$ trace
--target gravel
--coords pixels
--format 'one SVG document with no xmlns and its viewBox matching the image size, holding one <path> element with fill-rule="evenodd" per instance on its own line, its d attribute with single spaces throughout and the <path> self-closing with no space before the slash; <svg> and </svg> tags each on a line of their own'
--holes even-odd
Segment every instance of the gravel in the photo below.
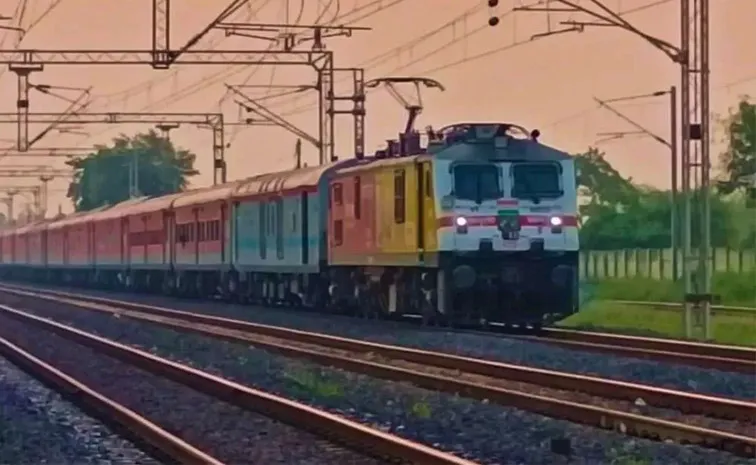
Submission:
<svg viewBox="0 0 756 465">
<path fill-rule="evenodd" d="M 382 462 L 361 456 L 294 428 L 219 401 L 178 384 L 127 365 L 39 329 L 28 327 L 17 321 L 0 316 L 0 335 L 24 348 L 114 400 L 131 409 L 221 461 L 234 465 L 253 464 L 258 465 L 277 464 L 294 465 L 359 464 L 376 465 Z M 133 460 L 112 463 L 140 463 Z"/>
<path fill-rule="evenodd" d="M 660 443 L 626 437 L 620 434 L 577 425 L 497 405 L 424 390 L 409 385 L 384 381 L 273 355 L 251 347 L 228 343 L 201 336 L 176 332 L 155 326 L 97 313 L 82 311 L 75 312 L 60 305 L 50 308 L 39 302 L 26 300 L 21 308 L 118 340 L 264 390 L 289 397 L 348 417 L 399 435 L 431 445 L 486 464 L 526 464 L 530 465 L 567 463 L 550 451 L 551 440 L 569 438 L 573 449 L 572 464 L 620 464 L 634 458 L 640 464 L 756 464 L 756 461 L 741 460 L 729 454 L 695 447 Z"/>
<path fill-rule="evenodd" d="M 94 464 L 111 465 L 158 465 L 157 461 L 147 456 L 128 442 L 113 434 L 106 426 L 86 415 L 59 395 L 23 372 L 5 359 L 0 358 L 0 463 L 19 465 L 33 464 L 76 465 Z"/>
<path fill-rule="evenodd" d="M 756 383 L 753 376 L 673 364 L 570 350 L 549 345 L 513 339 L 495 335 L 490 336 L 430 330 L 388 322 L 365 321 L 354 318 L 309 314 L 305 312 L 227 304 L 219 302 L 189 301 L 150 295 L 115 294 L 88 290 L 87 294 L 163 306 L 179 310 L 199 312 L 267 324 L 332 334 L 369 341 L 401 345 L 523 365 L 643 383 L 704 394 L 711 394 L 749 400 L 756 400 Z"/>
</svg>

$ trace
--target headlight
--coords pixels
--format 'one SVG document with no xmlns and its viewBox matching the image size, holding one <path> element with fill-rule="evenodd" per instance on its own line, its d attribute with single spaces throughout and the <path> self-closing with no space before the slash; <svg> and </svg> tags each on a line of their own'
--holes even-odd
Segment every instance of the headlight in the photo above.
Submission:
<svg viewBox="0 0 756 465">
<path fill-rule="evenodd" d="M 562 219 L 563 218 L 554 216 L 550 218 L 550 224 L 554 227 L 558 227 L 562 225 L 563 223 Z"/>
<path fill-rule="evenodd" d="M 462 227 L 466 226 L 468 222 L 467 221 L 465 217 L 457 217 L 456 220 L 456 224 L 458 227 Z"/>
</svg>

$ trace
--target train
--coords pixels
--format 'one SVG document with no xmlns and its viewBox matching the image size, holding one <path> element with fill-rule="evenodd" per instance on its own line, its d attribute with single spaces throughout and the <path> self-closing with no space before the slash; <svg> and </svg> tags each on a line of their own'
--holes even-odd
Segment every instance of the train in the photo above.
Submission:
<svg viewBox="0 0 756 465">
<path fill-rule="evenodd" d="M 372 318 L 420 318 L 426 324 L 493 324 L 538 327 L 578 311 L 579 252 L 576 173 L 572 156 L 537 140 L 541 134 L 510 123 L 458 123 L 436 130 L 404 132 L 370 157 L 339 160 L 328 164 L 259 175 L 229 183 L 156 197 L 137 198 L 94 210 L 0 230 L 0 274 L 2 278 L 199 298 L 211 297 L 265 306 L 294 306 Z"/>
</svg>

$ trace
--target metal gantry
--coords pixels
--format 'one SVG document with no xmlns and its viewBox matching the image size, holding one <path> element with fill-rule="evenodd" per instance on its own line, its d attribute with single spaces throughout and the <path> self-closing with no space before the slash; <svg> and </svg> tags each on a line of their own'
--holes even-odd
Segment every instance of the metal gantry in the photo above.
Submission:
<svg viewBox="0 0 756 465">
<path fill-rule="evenodd" d="M 170 37 L 170 0 L 152 0 L 152 49 L 130 49 L 116 50 L 94 49 L 24 49 L 0 50 L 0 64 L 7 65 L 18 77 L 16 124 L 18 128 L 16 152 L 26 152 L 36 140 L 29 141 L 28 126 L 30 122 L 29 74 L 43 71 L 45 66 L 56 65 L 149 65 L 156 69 L 165 69 L 175 65 L 217 65 L 221 66 L 242 65 L 305 65 L 314 68 L 318 74 L 317 90 L 319 95 L 319 138 L 321 142 L 321 163 L 336 159 L 334 145 L 334 116 L 337 112 L 333 103 L 341 98 L 334 95 L 334 67 L 333 52 L 326 50 L 322 39 L 339 35 L 350 36 L 354 31 L 368 29 L 354 27 L 297 26 L 301 31 L 289 35 L 283 50 L 194 50 L 197 43 L 213 29 L 223 29 L 227 35 L 244 35 L 250 31 L 260 31 L 277 34 L 270 37 L 255 37 L 276 41 L 280 39 L 280 29 L 294 27 L 290 25 L 223 23 L 235 12 L 245 4 L 247 0 L 234 0 L 204 28 L 178 49 L 171 48 Z M 222 153 L 222 134 L 215 138 L 221 142 L 214 145 L 214 182 L 219 183 L 226 182 L 226 168 Z M 364 94 L 361 100 L 357 93 L 349 97 L 362 112 L 355 111 L 355 120 L 360 122 L 360 136 L 364 131 Z M 312 48 L 308 50 L 296 49 L 300 43 L 312 41 Z M 80 121 L 66 117 L 65 122 Z M 312 33 L 311 37 L 304 33 L 308 30 Z"/>
<path fill-rule="evenodd" d="M 693 336 L 693 314 L 700 316 L 705 339 L 711 339 L 711 307 L 713 299 L 711 288 L 711 257 L 710 196 L 711 192 L 710 123 L 709 0 L 680 0 L 680 45 L 675 45 L 643 32 L 599 0 L 544 0 L 528 6 L 515 7 L 516 11 L 532 12 L 584 14 L 592 18 L 588 22 L 570 19 L 559 22 L 561 29 L 551 30 L 551 23 L 546 33 L 538 34 L 538 38 L 572 32 L 581 32 L 587 27 L 618 27 L 638 36 L 668 56 L 680 69 L 680 132 L 682 141 L 680 148 L 682 175 L 683 217 L 681 227 L 681 238 L 683 253 L 683 274 L 685 282 L 684 315 L 685 334 L 688 338 Z M 692 245 L 693 231 L 697 232 L 697 250 L 694 254 Z M 496 0 L 489 0 L 489 6 L 495 7 L 500 3 Z M 496 26 L 498 21 L 489 20 L 490 26 Z M 498 18 L 492 10 L 491 18 Z M 694 206 L 698 214 L 693 216 Z"/>
<path fill-rule="evenodd" d="M 166 124 L 192 124 L 211 129 L 213 134 L 212 141 L 214 184 L 225 183 L 227 179 L 225 156 L 224 151 L 225 147 L 224 138 L 224 119 L 222 113 L 150 113 L 109 112 L 105 113 L 67 113 L 65 122 L 82 125 L 89 124 L 116 124 L 143 123 L 159 125 Z M 26 123 L 49 123 L 60 119 L 62 113 L 26 113 L 24 117 Z M 0 113 L 0 124 L 6 123 L 19 123 L 18 115 L 13 113 Z M 138 182 L 134 177 L 134 185 Z"/>
</svg>

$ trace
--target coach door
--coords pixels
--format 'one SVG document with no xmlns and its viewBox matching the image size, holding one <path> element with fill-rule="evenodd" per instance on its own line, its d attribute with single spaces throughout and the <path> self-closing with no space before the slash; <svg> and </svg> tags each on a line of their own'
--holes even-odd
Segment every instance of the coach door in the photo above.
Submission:
<svg viewBox="0 0 756 465">
<path fill-rule="evenodd" d="M 119 239 L 121 255 L 123 264 L 130 266 L 131 262 L 131 252 L 128 237 L 129 239 L 130 226 L 128 217 L 119 219 L 121 226 L 119 231 L 120 233 L 120 237 Z"/>
<path fill-rule="evenodd" d="M 96 229 L 96 225 L 94 222 L 85 223 L 86 228 L 88 229 L 87 234 L 88 245 L 89 251 L 89 259 L 88 263 L 94 265 L 97 261 L 97 252 L 96 237 L 95 233 Z"/>
<path fill-rule="evenodd" d="M 301 248 L 302 256 L 301 261 L 303 265 L 307 265 L 309 262 L 309 219 L 308 192 L 301 192 L 301 203 L 300 201 L 301 209 Z"/>
<path fill-rule="evenodd" d="M 277 260 L 284 260 L 284 202 L 283 197 L 279 197 L 276 201 L 275 220 L 276 245 Z"/>
<path fill-rule="evenodd" d="M 259 254 L 262 261 L 266 259 L 267 246 L 267 242 L 266 240 L 268 228 L 267 227 L 267 221 L 268 217 L 267 212 L 268 202 L 261 200 L 259 204 Z"/>
<path fill-rule="evenodd" d="M 69 262 L 69 241 L 68 239 L 69 235 L 67 225 L 62 228 L 61 234 L 63 241 L 63 252 L 62 263 L 66 266 Z"/>
<path fill-rule="evenodd" d="M 220 240 L 221 263 L 226 264 L 227 256 L 226 258 L 227 251 L 226 224 L 228 216 L 228 202 L 224 201 L 221 205 L 221 216 L 220 221 L 218 227 L 218 235 L 217 240 Z"/>
<path fill-rule="evenodd" d="M 425 165 L 417 162 L 415 171 L 417 180 L 416 199 L 416 213 L 417 217 L 416 238 L 419 262 L 424 262 L 425 254 L 425 214 L 424 201 L 425 185 L 426 181 L 425 176 Z"/>
</svg>

